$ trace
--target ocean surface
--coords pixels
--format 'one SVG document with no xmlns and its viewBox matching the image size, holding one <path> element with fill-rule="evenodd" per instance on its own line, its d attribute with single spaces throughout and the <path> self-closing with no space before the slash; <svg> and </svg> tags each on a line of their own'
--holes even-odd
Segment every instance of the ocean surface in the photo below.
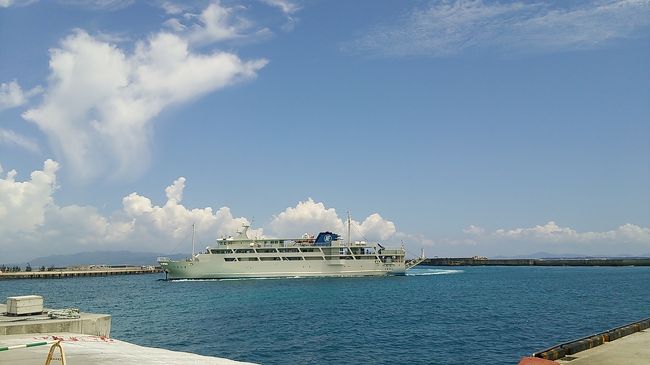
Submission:
<svg viewBox="0 0 650 365">
<path fill-rule="evenodd" d="M 457 268 L 421 267 L 402 277 L 366 278 L 315 278 L 188 281 L 165 282 L 162 274 L 61 279 L 15 280 L 0 281 L 0 300 L 12 295 L 38 294 L 45 296 L 45 305 L 50 308 L 77 307 L 84 311 L 113 314 L 111 337 L 137 344 L 267 364 L 516 364 L 521 357 L 553 345 L 631 322 L 650 317 L 650 267 L 461 267 Z"/>
</svg>

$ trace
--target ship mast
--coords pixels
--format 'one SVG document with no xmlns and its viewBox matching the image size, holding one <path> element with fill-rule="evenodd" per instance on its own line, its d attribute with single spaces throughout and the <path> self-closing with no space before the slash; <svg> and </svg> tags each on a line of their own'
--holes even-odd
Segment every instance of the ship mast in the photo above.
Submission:
<svg viewBox="0 0 650 365">
<path fill-rule="evenodd" d="M 351 227 L 351 218 L 350 211 L 348 211 L 348 230 L 348 246 L 351 245 L 351 231 L 350 233 Z"/>
<path fill-rule="evenodd" d="M 194 261 L 195 253 L 195 223 L 193 223 L 192 226 L 192 261 Z"/>
</svg>

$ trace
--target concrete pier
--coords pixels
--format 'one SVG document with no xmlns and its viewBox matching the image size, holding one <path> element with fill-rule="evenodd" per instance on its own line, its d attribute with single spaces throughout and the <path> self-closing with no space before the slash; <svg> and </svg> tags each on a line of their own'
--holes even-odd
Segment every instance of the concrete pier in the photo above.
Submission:
<svg viewBox="0 0 650 365">
<path fill-rule="evenodd" d="M 140 346 L 110 338 L 111 316 L 107 314 L 80 313 L 80 318 L 52 319 L 45 314 L 21 315 L 6 315 L 6 305 L 0 303 L 0 364 L 42 365 L 45 361 L 52 342 L 60 341 L 68 364 L 94 364 L 147 365 L 172 364 L 185 365 L 253 365 L 253 364 L 215 357 L 198 355 L 190 353 Z"/>
<path fill-rule="evenodd" d="M 579 352 L 556 361 L 560 364 L 585 365 L 598 365 L 615 364 L 638 365 L 646 365 L 650 363 L 650 330 L 644 330 L 627 336 L 612 342 L 608 342 L 596 347 Z"/>
<path fill-rule="evenodd" d="M 81 335 L 74 333 L 54 333 L 45 335 L 22 335 L 0 336 L 0 346 L 12 346 L 43 341 L 61 340 L 61 346 L 65 352 L 66 362 L 71 365 L 80 364 L 106 365 L 110 364 L 131 365 L 157 365 L 164 364 L 187 365 L 254 365 L 254 364 L 221 358 L 205 356 L 195 354 L 141 346 L 105 337 Z M 50 345 L 45 345 L 0 352 L 0 364 L 43 365 L 47 356 Z"/>
<path fill-rule="evenodd" d="M 80 318 L 76 319 L 51 319 L 46 314 L 23 316 L 9 316 L 5 314 L 6 310 L 6 305 L 0 303 L 0 336 L 11 335 L 39 334 L 63 332 L 101 336 L 110 336 L 111 322 L 111 316 L 107 314 L 80 313 Z"/>
<path fill-rule="evenodd" d="M 519 364 L 523 365 L 562 364 L 583 365 L 591 364 L 596 365 L 615 364 L 638 365 L 645 365 L 650 363 L 650 317 L 643 320 L 572 341 L 560 344 L 536 353 L 531 357 L 523 358 Z"/>
<path fill-rule="evenodd" d="M 122 267 L 120 268 L 90 269 L 84 270 L 75 270 L 71 269 L 47 271 L 15 272 L 8 272 L 0 273 L 0 280 L 7 279 L 27 279 L 50 278 L 65 278 L 76 277 L 99 276 L 122 275 L 150 274 L 163 272 L 160 268 L 152 267 Z"/>
</svg>

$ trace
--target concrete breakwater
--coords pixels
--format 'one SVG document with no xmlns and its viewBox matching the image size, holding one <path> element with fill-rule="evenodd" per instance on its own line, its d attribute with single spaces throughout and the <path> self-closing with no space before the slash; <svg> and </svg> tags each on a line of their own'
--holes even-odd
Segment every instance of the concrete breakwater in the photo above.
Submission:
<svg viewBox="0 0 650 365">
<path fill-rule="evenodd" d="M 496 259 L 474 258 L 428 258 L 419 265 L 429 266 L 650 266 L 650 258 L 587 258 L 565 259 Z"/>
<path fill-rule="evenodd" d="M 147 266 L 130 267 L 125 267 L 100 268 L 92 269 L 59 269 L 50 271 L 8 272 L 4 272 L 0 273 L 0 280 L 7 279 L 26 279 L 49 278 L 66 278 L 73 277 L 96 276 L 123 275 L 148 274 L 163 272 L 159 267 Z"/>
</svg>

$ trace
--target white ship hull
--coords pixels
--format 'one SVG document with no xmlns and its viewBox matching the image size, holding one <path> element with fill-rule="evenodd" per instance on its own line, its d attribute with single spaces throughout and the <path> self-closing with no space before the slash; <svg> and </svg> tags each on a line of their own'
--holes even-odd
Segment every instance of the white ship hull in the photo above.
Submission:
<svg viewBox="0 0 650 365">
<path fill-rule="evenodd" d="M 284 277 L 331 277 L 354 276 L 372 276 L 405 275 L 405 262 L 397 263 L 378 263 L 373 260 L 350 260 L 296 261 L 281 261 L 225 262 L 218 262 L 221 258 L 208 259 L 199 257 L 199 261 L 179 261 L 161 262 L 161 265 L 167 274 L 167 278 L 172 280 L 181 279 L 213 279 L 236 278 L 261 278 Z"/>
</svg>

